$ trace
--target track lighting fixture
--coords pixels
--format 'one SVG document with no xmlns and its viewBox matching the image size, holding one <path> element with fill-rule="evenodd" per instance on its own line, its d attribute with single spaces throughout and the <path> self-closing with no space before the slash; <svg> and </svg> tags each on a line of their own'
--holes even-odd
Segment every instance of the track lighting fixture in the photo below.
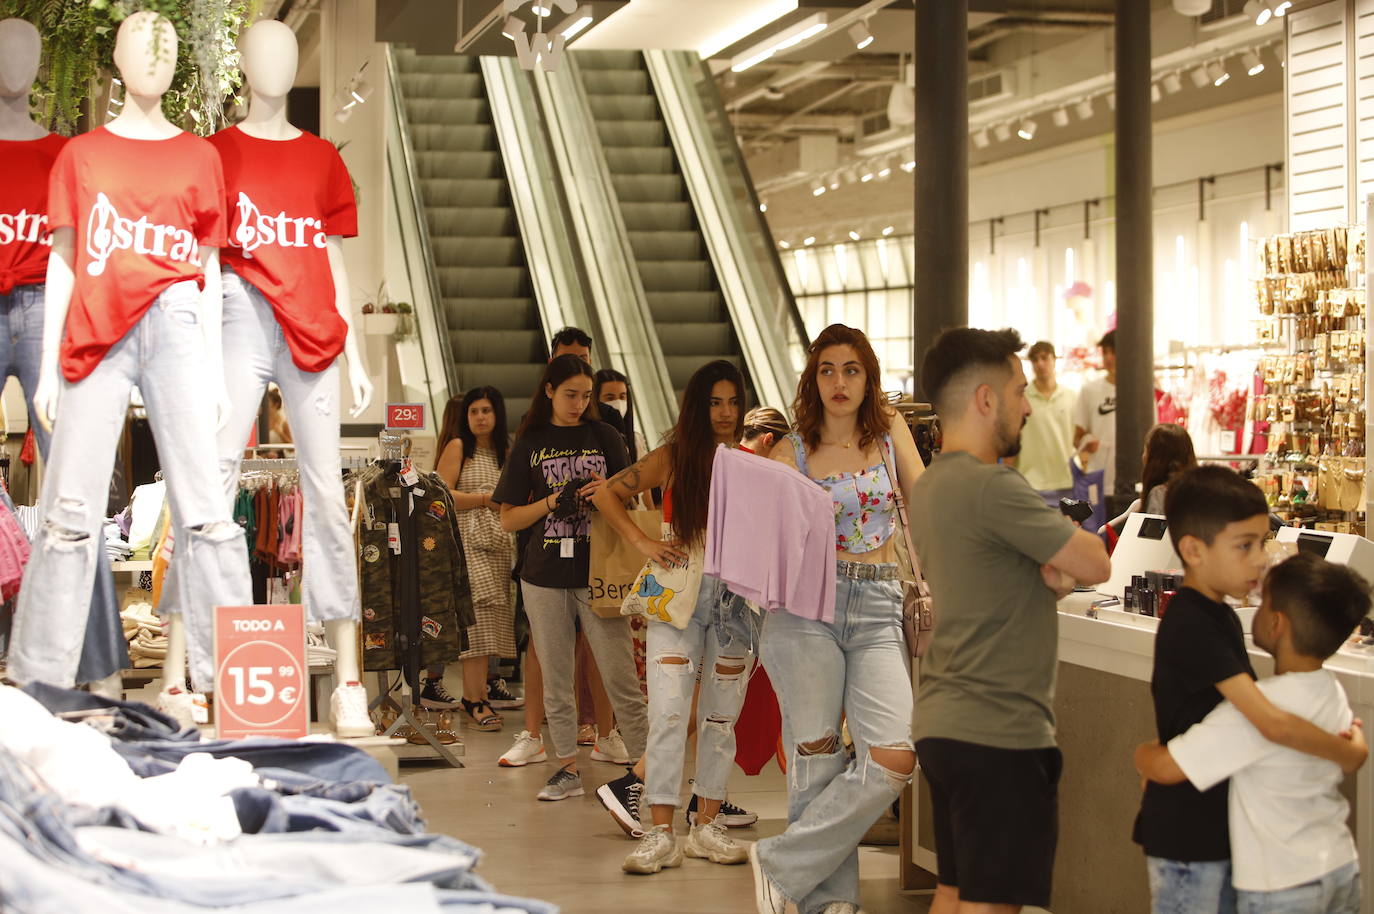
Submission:
<svg viewBox="0 0 1374 914">
<path fill-rule="evenodd" d="M 1214 60 L 1207 65 L 1207 73 L 1212 82 L 1215 87 L 1219 87 L 1225 84 L 1229 80 L 1230 75 L 1226 68 L 1224 63 L 1220 60 Z"/>
<path fill-rule="evenodd" d="M 1056 127 L 1067 127 L 1070 121 L 1070 117 L 1067 108 L 1062 107 L 1055 110 L 1052 115 L 1052 121 Z"/>
<path fill-rule="evenodd" d="M 1080 120 L 1089 120 L 1093 115 L 1094 111 L 1093 100 L 1090 98 L 1084 98 L 1077 103 L 1075 107 L 1078 116 Z"/>
<path fill-rule="evenodd" d="M 1163 76 L 1160 82 L 1167 94 L 1176 94 L 1182 90 L 1182 82 L 1178 72 L 1171 72 Z"/>
<path fill-rule="evenodd" d="M 848 33 L 857 50 L 862 50 L 866 48 L 874 42 L 875 38 L 870 29 L 867 20 L 856 23 L 848 29 Z"/>
<path fill-rule="evenodd" d="M 1255 76 L 1264 71 L 1265 65 L 1257 52 L 1253 50 L 1242 53 L 1242 62 L 1247 71 L 1248 75 Z"/>
<path fill-rule="evenodd" d="M 1005 142 L 1009 140 L 1011 135 L 1010 125 L 1004 122 L 997 125 L 994 129 L 994 135 L 999 142 Z"/>
<path fill-rule="evenodd" d="M 1022 121 L 1017 131 L 1017 135 L 1022 139 L 1028 141 L 1033 139 L 1038 128 L 1037 122 L 1034 119 L 1028 118 Z"/>
</svg>

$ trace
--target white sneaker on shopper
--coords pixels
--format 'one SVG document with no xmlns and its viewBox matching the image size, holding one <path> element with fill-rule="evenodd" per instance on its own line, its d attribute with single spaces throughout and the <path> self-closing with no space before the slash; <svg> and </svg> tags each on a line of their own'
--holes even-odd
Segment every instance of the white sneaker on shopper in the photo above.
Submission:
<svg viewBox="0 0 1374 914">
<path fill-rule="evenodd" d="M 681 866 L 683 859 L 683 851 L 670 825 L 656 826 L 645 833 L 637 847 L 625 860 L 622 867 L 624 872 L 632 874 L 650 875 L 658 873 L 661 869 Z"/>
<path fill-rule="evenodd" d="M 610 733 L 603 737 L 598 738 L 591 753 L 591 760 L 624 765 L 628 765 L 633 762 L 621 735 L 618 729 L 613 729 Z"/>
<path fill-rule="evenodd" d="M 563 767 L 553 775 L 537 795 L 537 799 L 551 802 L 563 800 L 568 798 L 584 796 L 585 793 L 579 773 Z"/>
<path fill-rule="evenodd" d="M 748 858 L 748 850 L 728 837 L 724 823 L 714 820 L 710 823 L 692 827 L 687 838 L 685 852 L 687 856 L 699 859 L 706 859 L 714 863 L 725 865 L 743 864 Z"/>
<path fill-rule="evenodd" d="M 330 719 L 335 735 L 342 739 L 369 737 L 376 734 L 375 726 L 368 712 L 368 701 L 366 689 L 360 682 L 338 686 L 331 695 L 330 710 Z"/>
<path fill-rule="evenodd" d="M 204 694 L 187 691 L 179 687 L 174 687 L 159 692 L 156 708 L 174 719 L 184 728 L 203 726 L 209 722 L 208 702 Z"/>
<path fill-rule="evenodd" d="M 517 737 L 512 748 L 500 757 L 499 765 L 503 767 L 523 767 L 532 763 L 541 763 L 547 761 L 547 755 L 541 737 L 531 736 L 527 730 L 522 730 Z"/>
<path fill-rule="evenodd" d="M 784 914 L 787 900 L 762 870 L 757 854 L 757 841 L 748 848 L 748 856 L 754 880 L 756 911 L 760 914 Z"/>
<path fill-rule="evenodd" d="M 828 903 L 825 907 L 821 909 L 821 914 L 863 914 L 858 906 L 852 903 L 835 901 Z"/>
</svg>

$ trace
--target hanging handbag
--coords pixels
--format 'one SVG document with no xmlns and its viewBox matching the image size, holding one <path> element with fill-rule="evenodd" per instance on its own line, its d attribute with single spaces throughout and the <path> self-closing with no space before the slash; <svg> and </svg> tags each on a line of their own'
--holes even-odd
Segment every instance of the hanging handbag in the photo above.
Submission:
<svg viewBox="0 0 1374 914">
<path fill-rule="evenodd" d="M 890 444 L 885 443 L 882 448 L 886 467 L 893 490 L 912 575 L 914 581 L 903 581 L 902 620 L 903 632 L 910 655 L 917 658 L 924 656 L 933 638 L 935 623 L 935 612 L 929 587 L 924 577 L 913 542 L 907 508 L 893 460 Z"/>
<path fill-rule="evenodd" d="M 622 604 L 621 615 L 640 615 L 669 624 L 680 630 L 685 629 L 693 617 L 702 580 L 705 555 L 703 547 L 695 546 L 686 549 L 688 561 L 685 566 L 666 567 L 652 559 L 647 561 L 636 576 L 629 592 Z M 665 536 L 670 535 L 665 524 Z"/>
</svg>

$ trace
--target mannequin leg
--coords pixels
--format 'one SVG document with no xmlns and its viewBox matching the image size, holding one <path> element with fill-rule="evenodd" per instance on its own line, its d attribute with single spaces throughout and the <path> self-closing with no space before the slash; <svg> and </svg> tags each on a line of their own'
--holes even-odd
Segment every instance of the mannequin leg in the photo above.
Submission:
<svg viewBox="0 0 1374 914">
<path fill-rule="evenodd" d="M 91 693 L 110 699 L 119 700 L 123 698 L 122 672 L 116 672 L 110 676 L 89 684 L 88 688 Z"/>
<path fill-rule="evenodd" d="M 166 622 L 168 645 L 164 666 L 161 692 L 165 693 L 186 692 L 186 638 L 184 617 L 178 614 L 167 617 Z"/>
<path fill-rule="evenodd" d="M 358 661 L 358 625 L 355 619 L 337 619 L 325 623 L 327 640 L 336 651 L 335 673 L 338 683 L 343 684 L 360 683 L 361 677 Z"/>
</svg>

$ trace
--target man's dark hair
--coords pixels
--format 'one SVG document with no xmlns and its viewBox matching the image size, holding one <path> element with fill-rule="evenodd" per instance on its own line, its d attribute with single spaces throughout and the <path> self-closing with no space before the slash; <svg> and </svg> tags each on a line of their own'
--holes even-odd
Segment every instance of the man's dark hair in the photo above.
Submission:
<svg viewBox="0 0 1374 914">
<path fill-rule="evenodd" d="M 1218 466 L 1205 466 L 1190 470 L 1178 476 L 1169 484 L 1166 498 L 1165 511 L 1169 531 L 1175 550 L 1181 555 L 1180 543 L 1185 536 L 1193 536 L 1209 546 L 1229 524 L 1268 515 L 1268 505 L 1261 490 L 1229 468 Z"/>
<path fill-rule="evenodd" d="M 1117 349 L 1116 340 L 1116 331 L 1113 330 L 1106 333 L 1101 339 L 1098 344 L 1099 348 L 1110 350 L 1115 353 Z"/>
<path fill-rule="evenodd" d="M 590 335 L 580 328 L 569 326 L 561 329 L 555 333 L 551 340 L 550 347 L 550 353 L 562 345 L 577 345 L 591 349 L 593 345 L 593 339 Z"/>
<path fill-rule="evenodd" d="M 1043 354 L 1048 355 L 1053 358 L 1057 358 L 1057 354 L 1054 346 L 1051 342 L 1042 340 L 1035 343 L 1030 349 L 1028 353 L 1028 357 L 1031 361 Z"/>
<path fill-rule="evenodd" d="M 1330 562 L 1312 553 L 1299 553 L 1271 569 L 1265 581 L 1264 590 L 1272 609 L 1284 614 L 1291 622 L 1293 646 L 1303 656 L 1324 660 L 1334 654 L 1370 611 L 1371 601 L 1368 582 L 1350 568 Z"/>
<path fill-rule="evenodd" d="M 954 419 L 958 410 L 950 411 L 954 404 L 947 401 L 955 386 L 956 381 L 976 375 L 980 381 L 995 373 L 1002 381 L 1009 370 L 1008 360 L 1021 351 L 1024 345 L 1017 331 L 1009 328 L 995 331 L 962 327 L 944 331 L 924 355 L 921 370 L 921 381 L 926 396 L 930 398 L 937 412 Z"/>
</svg>

